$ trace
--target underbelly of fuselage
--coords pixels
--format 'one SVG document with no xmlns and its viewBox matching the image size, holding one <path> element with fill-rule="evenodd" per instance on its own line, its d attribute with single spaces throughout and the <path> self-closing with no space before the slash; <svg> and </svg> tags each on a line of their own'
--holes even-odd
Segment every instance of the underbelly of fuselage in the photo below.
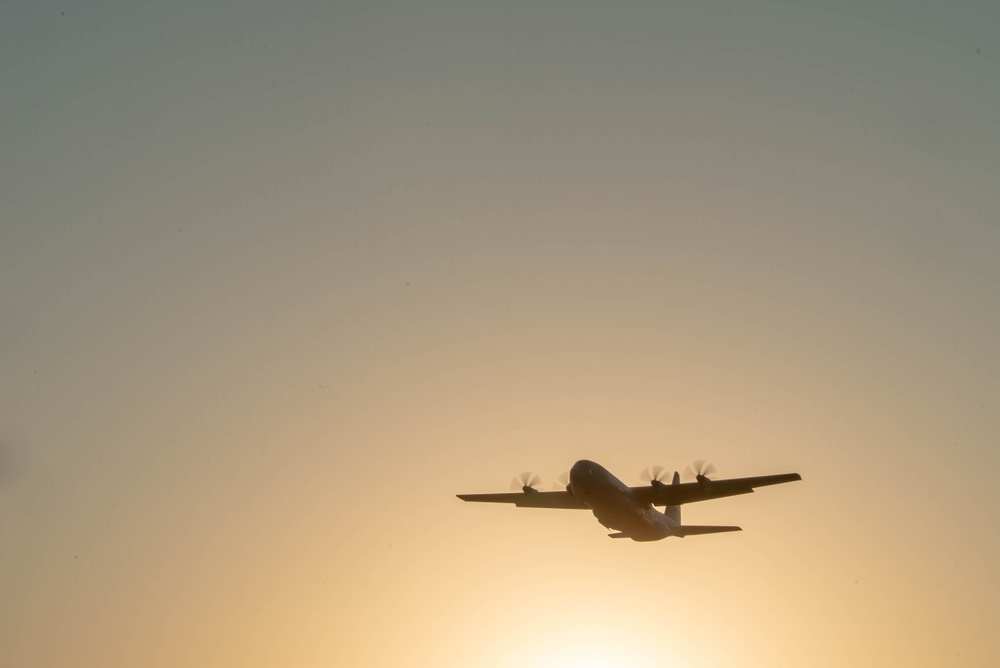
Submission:
<svg viewBox="0 0 1000 668">
<path fill-rule="evenodd" d="M 659 513 L 650 507 L 617 506 L 597 505 L 591 507 L 593 513 L 597 520 L 606 528 L 622 532 L 636 540 L 656 540 L 666 537 L 671 532 L 658 517 Z"/>
<path fill-rule="evenodd" d="M 589 460 L 579 460 L 570 471 L 570 491 L 585 504 L 591 508 L 594 515 L 601 524 L 608 528 L 622 533 L 636 540 L 656 540 L 670 535 L 671 531 L 665 518 L 651 506 L 637 500 L 631 489 L 611 474 L 603 467 Z"/>
</svg>

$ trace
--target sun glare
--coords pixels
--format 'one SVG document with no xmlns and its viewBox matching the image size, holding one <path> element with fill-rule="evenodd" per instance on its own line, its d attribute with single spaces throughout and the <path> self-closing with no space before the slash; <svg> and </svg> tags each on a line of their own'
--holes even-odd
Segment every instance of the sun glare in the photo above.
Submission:
<svg viewBox="0 0 1000 668">
<path fill-rule="evenodd" d="M 568 643 L 554 650 L 535 657 L 527 665 L 539 668 L 649 668 L 663 665 L 662 661 L 654 661 L 654 657 L 642 656 L 632 648 L 615 646 L 590 641 L 583 643 Z"/>
</svg>

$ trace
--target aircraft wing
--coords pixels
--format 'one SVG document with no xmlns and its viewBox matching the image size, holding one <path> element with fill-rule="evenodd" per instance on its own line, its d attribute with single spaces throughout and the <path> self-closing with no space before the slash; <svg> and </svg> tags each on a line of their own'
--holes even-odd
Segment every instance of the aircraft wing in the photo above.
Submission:
<svg viewBox="0 0 1000 668">
<path fill-rule="evenodd" d="M 773 475 L 686 483 L 670 485 L 660 483 L 647 486 L 631 487 L 632 491 L 641 502 L 649 503 L 655 506 L 668 505 L 678 505 L 754 492 L 754 488 L 802 480 L 798 472 Z"/>
<path fill-rule="evenodd" d="M 460 499 L 469 502 L 504 503 L 509 503 L 519 507 L 570 509 L 587 509 L 589 508 L 574 495 L 567 491 L 531 491 L 527 492 L 482 494 L 460 494 L 456 496 Z"/>
</svg>

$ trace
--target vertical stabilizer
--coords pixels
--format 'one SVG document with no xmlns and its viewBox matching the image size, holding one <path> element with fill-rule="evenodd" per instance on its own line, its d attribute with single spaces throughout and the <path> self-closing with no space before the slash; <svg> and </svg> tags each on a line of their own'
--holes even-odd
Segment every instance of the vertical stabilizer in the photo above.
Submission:
<svg viewBox="0 0 1000 668">
<path fill-rule="evenodd" d="M 666 506 L 664 509 L 664 515 L 670 519 L 678 525 L 681 525 L 681 510 L 680 506 Z M 672 484 L 676 485 L 680 484 L 680 474 L 676 470 L 673 475 Z"/>
</svg>

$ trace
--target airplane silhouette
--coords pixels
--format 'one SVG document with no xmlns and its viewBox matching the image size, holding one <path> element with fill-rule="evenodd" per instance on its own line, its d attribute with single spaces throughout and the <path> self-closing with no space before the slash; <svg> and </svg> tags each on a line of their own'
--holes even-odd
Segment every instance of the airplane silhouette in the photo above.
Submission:
<svg viewBox="0 0 1000 668">
<path fill-rule="evenodd" d="M 682 504 L 750 493 L 754 488 L 802 480 L 798 473 L 716 480 L 708 478 L 714 467 L 698 462 L 694 465 L 695 482 L 681 484 L 679 473 L 675 471 L 670 485 L 660 479 L 664 471 L 660 466 L 646 472 L 650 485 L 629 487 L 598 463 L 581 459 L 572 466 L 565 491 L 540 492 L 534 487 L 540 482 L 537 477 L 526 473 L 521 476 L 521 492 L 489 494 L 458 494 L 458 498 L 468 502 L 511 503 L 518 507 L 573 509 L 590 509 L 601 524 L 614 532 L 608 535 L 612 538 L 630 538 L 635 541 L 654 541 L 673 536 L 680 537 L 743 530 L 737 526 L 714 526 L 682 525 L 680 509 Z M 654 506 L 664 506 L 663 512 L 658 511 Z"/>
</svg>

